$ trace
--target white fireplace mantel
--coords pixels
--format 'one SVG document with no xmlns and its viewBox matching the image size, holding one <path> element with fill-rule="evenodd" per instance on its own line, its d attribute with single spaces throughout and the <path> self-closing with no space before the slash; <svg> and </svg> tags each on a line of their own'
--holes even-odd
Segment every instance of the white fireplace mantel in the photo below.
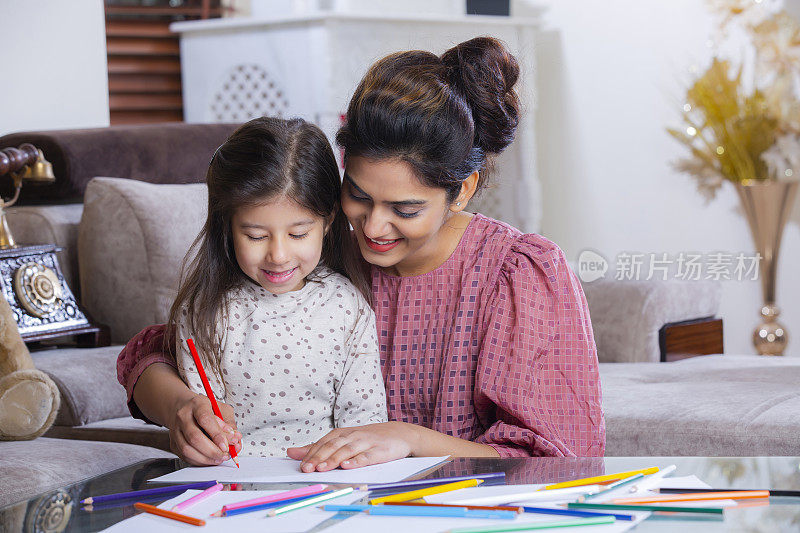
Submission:
<svg viewBox="0 0 800 533">
<path fill-rule="evenodd" d="M 332 142 L 357 83 L 375 60 L 395 51 L 414 49 L 429 50 L 438 54 L 460 42 L 476 36 L 490 35 L 505 41 L 520 63 L 521 77 L 517 87 L 523 108 L 523 114 L 515 141 L 497 160 L 492 181 L 495 185 L 470 204 L 470 209 L 505 221 L 527 232 L 539 230 L 541 210 L 540 187 L 536 174 L 534 119 L 535 102 L 534 78 L 534 40 L 539 18 L 501 17 L 465 15 L 364 14 L 333 12 L 316 12 L 311 14 L 280 16 L 272 18 L 232 18 L 172 23 L 171 29 L 180 34 L 184 113 L 186 123 L 241 122 L 260 115 L 289 117 L 300 116 L 319 125 Z"/>
</svg>

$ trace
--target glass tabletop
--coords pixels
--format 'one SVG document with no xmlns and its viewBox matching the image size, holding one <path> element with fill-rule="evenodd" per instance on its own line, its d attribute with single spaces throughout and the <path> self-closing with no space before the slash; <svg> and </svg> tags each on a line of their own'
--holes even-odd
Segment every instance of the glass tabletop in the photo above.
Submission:
<svg viewBox="0 0 800 533">
<path fill-rule="evenodd" d="M 655 466 L 663 467 L 674 464 L 678 467 L 672 476 L 695 475 L 714 488 L 800 490 L 800 457 L 608 457 L 604 458 L 513 458 L 509 459 L 463 458 L 453 459 L 413 478 L 435 478 L 505 471 L 507 484 L 526 484 L 549 483 Z M 0 510 L 0 530 L 11 532 L 99 531 L 136 514 L 131 501 L 87 510 L 80 503 L 82 499 L 92 496 L 150 488 L 146 481 L 186 466 L 176 459 L 156 459 L 142 462 L 31 498 Z M 746 503 L 734 508 L 726 508 L 723 518 L 689 517 L 673 515 L 653 516 L 636 527 L 637 532 L 739 531 L 756 532 L 800 531 L 800 498 L 770 498 L 768 506 L 764 501 Z M 299 484 L 247 483 L 226 485 L 230 490 L 262 490 L 292 488 Z M 333 523 L 346 517 L 336 516 L 306 533 L 323 531 Z M 147 501 L 155 506 L 168 498 Z"/>
</svg>

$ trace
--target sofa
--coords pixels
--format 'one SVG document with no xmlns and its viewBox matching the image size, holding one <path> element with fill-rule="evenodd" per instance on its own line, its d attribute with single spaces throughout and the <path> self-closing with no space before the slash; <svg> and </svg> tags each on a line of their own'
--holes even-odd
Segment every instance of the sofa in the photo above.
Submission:
<svg viewBox="0 0 800 533">
<path fill-rule="evenodd" d="M 26 473 L 22 480 L 13 468 L 20 443 L 1 442 L 0 473 L 6 484 L 0 491 L 0 507 L 34 494 L 149 457 L 170 457 L 167 430 L 130 417 L 124 391 L 116 379 L 116 357 L 123 343 L 144 326 L 164 321 L 176 290 L 181 262 L 205 218 L 207 191 L 203 182 L 207 161 L 236 125 L 199 125 L 179 124 L 15 134 L 0 138 L 0 148 L 33 141 L 53 161 L 58 185 L 51 191 L 30 192 L 23 204 L 10 210 L 7 219 L 19 243 L 57 243 L 64 277 L 94 321 L 109 326 L 111 345 L 91 348 L 63 347 L 33 352 L 37 367 L 50 375 L 61 390 L 62 406 L 52 429 L 34 444 L 41 454 L 50 449 L 67 450 L 80 440 L 81 449 L 95 451 L 90 473 L 81 454 L 61 453 L 51 472 Z M 598 348 L 607 430 L 606 455 L 800 455 L 800 393 L 797 389 L 800 365 L 792 360 L 751 356 L 705 355 L 671 363 L 660 363 L 659 331 L 667 324 L 717 315 L 721 287 L 715 282 L 624 282 L 607 279 L 584 284 Z"/>
</svg>

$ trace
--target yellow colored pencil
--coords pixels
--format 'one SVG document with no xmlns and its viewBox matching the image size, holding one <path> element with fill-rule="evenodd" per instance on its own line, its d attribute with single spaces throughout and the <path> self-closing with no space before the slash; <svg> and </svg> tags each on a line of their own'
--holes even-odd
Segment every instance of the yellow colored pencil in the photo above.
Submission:
<svg viewBox="0 0 800 533">
<path fill-rule="evenodd" d="M 390 495 L 369 500 L 369 504 L 373 505 L 386 502 L 400 502 L 412 500 L 435 494 L 452 491 L 464 488 L 475 487 L 484 481 L 480 479 L 471 479 L 462 481 L 444 484 L 417 490 Z"/>
<path fill-rule="evenodd" d="M 659 467 L 652 467 L 650 468 L 630 471 L 579 479 L 553 484 L 543 487 L 543 490 L 547 490 L 572 487 L 591 484 L 595 484 L 599 482 L 624 478 L 641 473 L 645 475 L 653 474 L 659 471 Z"/>
</svg>

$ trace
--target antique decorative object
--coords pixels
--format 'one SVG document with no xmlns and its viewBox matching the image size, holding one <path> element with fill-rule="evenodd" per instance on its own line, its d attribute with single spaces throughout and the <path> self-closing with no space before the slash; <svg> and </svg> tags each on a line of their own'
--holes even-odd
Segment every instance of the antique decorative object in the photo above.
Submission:
<svg viewBox="0 0 800 533">
<path fill-rule="evenodd" d="M 0 150 L 0 177 L 10 175 L 14 182 L 14 196 L 9 199 L 0 198 L 0 289 L 11 307 L 22 338 L 27 342 L 68 335 L 78 335 L 78 344 L 97 345 L 108 344 L 108 332 L 106 327 L 92 325 L 88 317 L 80 308 L 61 271 L 56 254 L 60 249 L 53 245 L 22 246 L 17 244 L 9 228 L 6 217 L 6 209 L 16 203 L 23 183 L 45 184 L 55 182 L 52 166 L 45 158 L 41 150 L 30 144 L 25 143 L 16 148 L 11 147 Z"/>
<path fill-rule="evenodd" d="M 46 184 L 55 182 L 52 166 L 44 157 L 43 152 L 29 143 L 25 143 L 16 148 L 11 147 L 0 150 L 0 177 L 9 173 L 13 179 L 15 187 L 14 196 L 8 200 L 0 198 L 0 248 L 7 248 L 15 246 L 15 242 L 8 226 L 5 212 L 7 208 L 15 204 L 18 198 L 23 182 Z"/>
</svg>

